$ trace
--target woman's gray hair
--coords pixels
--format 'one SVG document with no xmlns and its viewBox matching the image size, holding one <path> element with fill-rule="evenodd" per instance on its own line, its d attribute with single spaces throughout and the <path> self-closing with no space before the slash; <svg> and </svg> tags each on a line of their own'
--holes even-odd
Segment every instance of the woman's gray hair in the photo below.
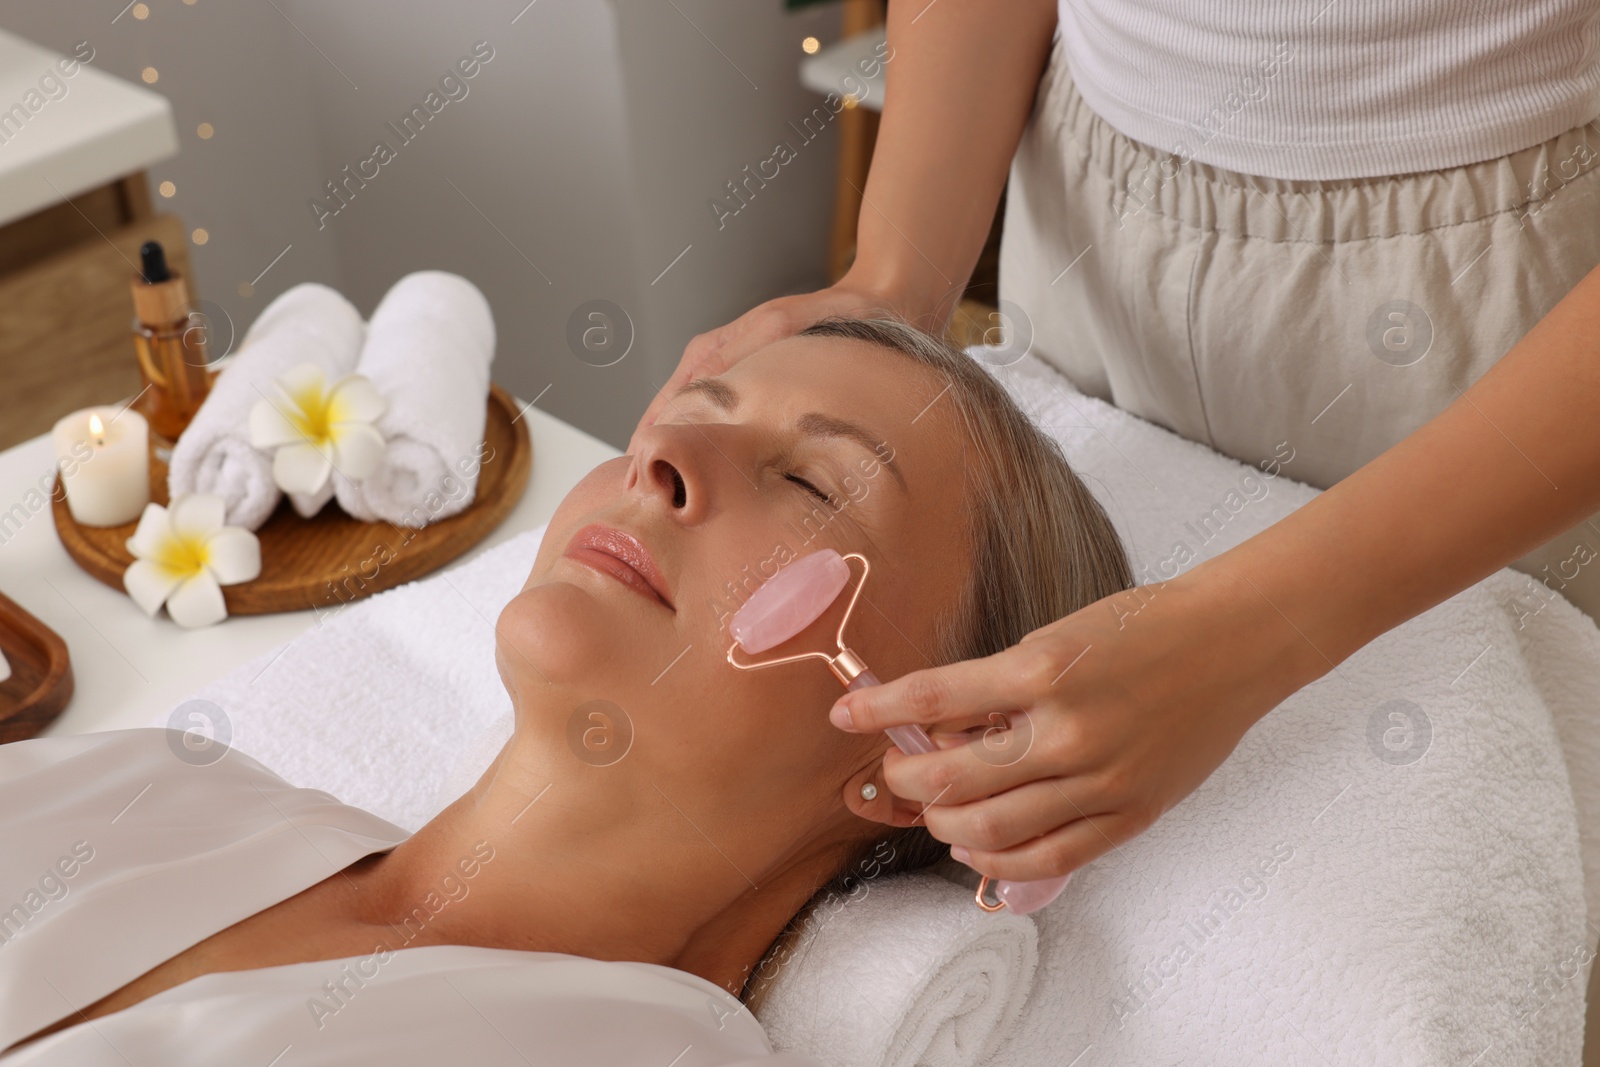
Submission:
<svg viewBox="0 0 1600 1067">
<path fill-rule="evenodd" d="M 1102 506 L 1070 467 L 1056 442 L 1040 430 L 982 365 L 956 347 L 895 318 L 829 318 L 800 331 L 800 336 L 852 339 L 897 352 L 929 368 L 944 379 L 973 457 L 961 465 L 968 474 L 966 489 L 967 542 L 972 550 L 971 576 L 958 602 L 936 624 L 935 665 L 989 656 L 1017 644 L 1027 634 L 1134 584 L 1126 550 Z M 869 879 L 924 867 L 948 858 L 948 848 L 921 825 L 895 829 L 866 843 L 806 905 L 772 948 L 782 945 L 818 902 L 831 896 L 859 893 Z"/>
</svg>

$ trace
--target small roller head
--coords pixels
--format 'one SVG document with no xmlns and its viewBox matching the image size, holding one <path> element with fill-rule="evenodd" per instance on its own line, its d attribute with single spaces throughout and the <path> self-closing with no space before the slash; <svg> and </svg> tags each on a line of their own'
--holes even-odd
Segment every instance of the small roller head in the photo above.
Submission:
<svg viewBox="0 0 1600 1067">
<path fill-rule="evenodd" d="M 832 549 L 823 549 L 799 558 L 785 566 L 757 590 L 734 615 L 729 625 L 730 633 L 744 651 L 752 654 L 766 651 L 797 635 L 823 614 L 850 581 L 850 568 L 845 559 Z"/>
</svg>

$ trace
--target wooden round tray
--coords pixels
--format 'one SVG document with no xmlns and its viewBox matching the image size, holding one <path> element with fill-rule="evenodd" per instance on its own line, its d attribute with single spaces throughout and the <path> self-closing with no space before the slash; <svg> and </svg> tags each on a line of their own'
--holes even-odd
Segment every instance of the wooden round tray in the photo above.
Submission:
<svg viewBox="0 0 1600 1067">
<path fill-rule="evenodd" d="M 260 543 L 262 570 L 256 580 L 222 587 L 229 615 L 266 614 L 344 604 L 421 577 L 460 556 L 494 529 L 514 508 L 527 484 L 533 454 L 526 421 L 519 418 L 514 401 L 497 385 L 490 386 L 485 441 L 474 500 L 464 511 L 417 528 L 359 521 L 347 515 L 333 498 L 311 519 L 300 518 L 286 496 L 256 533 Z M 89 574 L 115 589 L 123 590 L 122 575 L 134 559 L 124 544 L 137 528 L 137 520 L 116 527 L 84 527 L 73 521 L 63 494 L 52 494 L 52 508 L 58 536 L 67 553 Z M 168 502 L 166 464 L 152 455 L 150 469 L 152 501 L 165 506 Z"/>
<path fill-rule="evenodd" d="M 74 681 L 68 649 L 61 637 L 17 603 L 0 593 L 0 647 L 4 650 L 12 670 L 11 676 L 0 684 L 0 744 L 34 737 L 60 714 L 73 695 Z"/>
</svg>

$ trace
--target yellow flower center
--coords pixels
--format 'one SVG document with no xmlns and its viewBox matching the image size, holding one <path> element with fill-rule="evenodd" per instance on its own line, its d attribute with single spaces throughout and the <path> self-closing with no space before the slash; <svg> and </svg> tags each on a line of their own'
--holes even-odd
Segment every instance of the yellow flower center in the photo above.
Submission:
<svg viewBox="0 0 1600 1067">
<path fill-rule="evenodd" d="M 206 541 L 175 534 L 165 540 L 161 546 L 157 562 L 164 568 L 185 578 L 191 577 L 201 572 L 209 563 L 209 547 Z"/>
<path fill-rule="evenodd" d="M 328 397 L 319 390 L 308 390 L 291 396 L 296 409 L 288 413 L 289 422 L 313 445 L 323 445 L 328 441 L 332 420 Z"/>
</svg>

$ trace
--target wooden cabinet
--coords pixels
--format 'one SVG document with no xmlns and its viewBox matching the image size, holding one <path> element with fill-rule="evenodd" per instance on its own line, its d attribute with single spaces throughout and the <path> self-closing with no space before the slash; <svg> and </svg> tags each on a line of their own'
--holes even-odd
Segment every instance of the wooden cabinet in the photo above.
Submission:
<svg viewBox="0 0 1600 1067">
<path fill-rule="evenodd" d="M 170 265 L 188 278 L 194 295 L 185 228 L 178 216 L 153 213 L 143 172 L 93 189 L 0 228 L 0 450 L 49 430 L 58 417 L 77 409 L 133 396 L 142 388 L 131 333 L 133 313 L 130 285 L 137 271 L 139 245 L 152 238 L 164 244 Z"/>
</svg>

